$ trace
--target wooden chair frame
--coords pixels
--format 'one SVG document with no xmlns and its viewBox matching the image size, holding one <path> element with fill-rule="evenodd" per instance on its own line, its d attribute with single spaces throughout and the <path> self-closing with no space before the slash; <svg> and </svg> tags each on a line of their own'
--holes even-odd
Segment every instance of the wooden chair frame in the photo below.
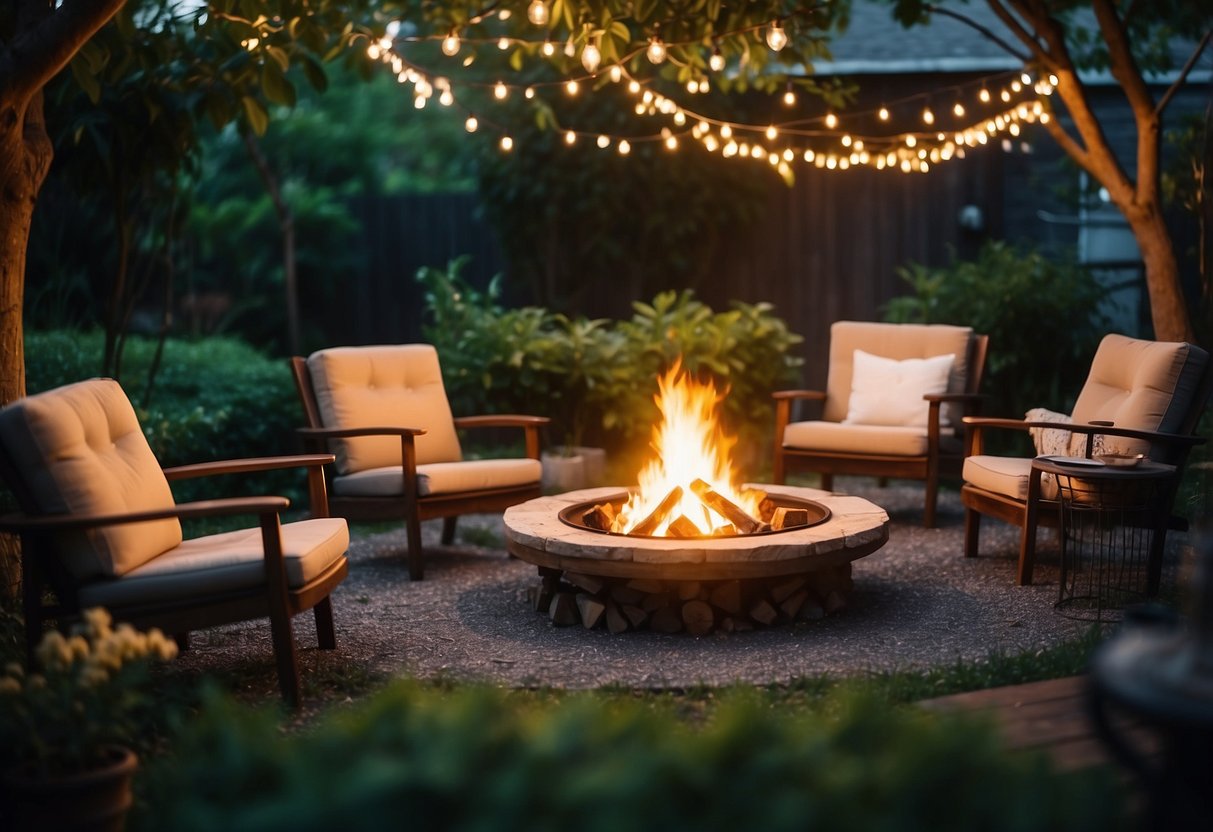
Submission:
<svg viewBox="0 0 1213 832">
<path fill-rule="evenodd" d="M 442 544 L 448 545 L 453 541 L 457 517 L 461 514 L 502 512 L 509 507 L 542 495 L 540 482 L 518 486 L 422 496 L 418 493 L 415 437 L 426 433 L 422 429 L 394 426 L 347 428 L 326 428 L 323 424 L 313 385 L 305 358 L 296 356 L 289 360 L 308 426 L 297 430 L 309 449 L 323 448 L 328 440 L 364 436 L 399 436 L 401 444 L 403 495 L 387 497 L 347 497 L 333 494 L 329 499 L 329 507 L 333 514 L 352 520 L 403 519 L 406 525 L 408 567 L 411 580 L 420 580 L 425 576 L 419 523 L 431 519 L 443 518 Z M 524 429 L 527 458 L 539 460 L 541 451 L 540 429 L 551 421 L 547 417 L 503 414 L 453 418 L 456 429 L 489 428 L 520 428 Z"/>
<path fill-rule="evenodd" d="M 790 448 L 783 446 L 784 432 L 791 420 L 793 402 L 804 400 L 824 402 L 827 396 L 824 390 L 787 390 L 774 393 L 776 407 L 773 458 L 773 481 L 778 484 L 784 483 L 788 474 L 798 470 L 821 473 L 821 488 L 832 490 L 834 474 L 864 475 L 925 481 L 924 527 L 935 527 L 939 481 L 944 476 L 960 477 L 965 453 L 945 453 L 940 443 L 942 405 L 949 402 L 961 405 L 965 417 L 979 414 L 983 397 L 978 395 L 988 348 L 988 335 L 974 334 L 969 341 L 968 372 L 964 393 L 924 395 L 929 406 L 927 454 L 919 456 L 901 456 Z"/>
<path fill-rule="evenodd" d="M 348 573 L 348 561 L 343 555 L 324 572 L 301 587 L 289 588 L 284 564 L 280 514 L 291 502 L 283 496 L 229 498 L 185 503 L 157 510 L 101 515 L 47 515 L 39 513 L 31 496 L 25 489 L 12 461 L 0 446 L 0 475 L 9 483 L 24 514 L 0 517 L 0 530 L 20 534 L 23 594 L 28 659 L 31 663 L 45 622 L 54 619 L 61 624 L 80 615 L 77 583 L 66 574 L 55 553 L 55 537 L 63 532 L 172 518 L 185 519 L 231 515 L 255 515 L 258 519 L 266 568 L 265 584 L 227 592 L 204 594 L 192 599 L 107 606 L 113 618 L 141 627 L 159 627 L 186 646 L 190 631 L 241 621 L 269 617 L 280 689 L 286 702 L 294 708 L 300 701 L 300 684 L 292 617 L 308 609 L 313 609 L 320 649 L 336 649 L 330 594 Z M 328 517 L 323 466 L 333 461 L 331 453 L 209 462 L 163 469 L 169 482 L 192 478 L 302 467 L 306 468 L 313 517 Z M 45 604 L 42 596 L 47 585 L 54 591 L 57 603 Z"/>
<path fill-rule="evenodd" d="M 1057 501 L 1042 497 L 1039 471 L 1032 471 L 1026 499 L 1022 500 L 967 483 L 962 486 L 961 497 L 965 510 L 964 556 L 973 558 L 978 555 L 981 515 L 986 515 L 1021 528 L 1021 537 L 1016 580 L 1018 585 L 1030 585 L 1032 581 L 1036 547 L 1037 531 L 1040 526 L 1056 527 L 1058 522 Z M 966 417 L 967 456 L 982 454 L 985 429 L 1000 429 L 1026 431 L 1033 428 L 1064 430 L 1087 436 L 1085 456 L 1091 457 L 1094 437 L 1098 434 L 1144 440 L 1167 449 L 1161 461 L 1175 465 L 1176 472 L 1165 500 L 1167 506 L 1172 505 L 1191 448 L 1207 440 L 1192 433 L 1203 410 L 1212 374 L 1207 368 L 1200 392 L 1183 426 L 1186 433 L 1171 434 L 1115 427 L 1112 423 L 1101 421 L 1079 424 L 994 418 Z M 1173 528 L 1186 528 L 1186 522 L 1173 516 L 1169 524 Z M 1155 541 L 1156 547 L 1161 551 L 1162 541 Z"/>
</svg>

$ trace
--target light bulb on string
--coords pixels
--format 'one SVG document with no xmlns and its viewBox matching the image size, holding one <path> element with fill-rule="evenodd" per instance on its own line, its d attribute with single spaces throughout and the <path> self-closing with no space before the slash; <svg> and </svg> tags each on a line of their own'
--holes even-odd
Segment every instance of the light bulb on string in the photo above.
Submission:
<svg viewBox="0 0 1213 832">
<path fill-rule="evenodd" d="M 934 113 L 929 107 L 925 107 L 922 113 L 923 122 L 928 125 L 934 124 L 935 119 Z"/>
<path fill-rule="evenodd" d="M 622 67 L 617 64 L 611 66 L 609 73 L 610 80 L 615 83 L 619 83 L 622 78 Z"/>
<path fill-rule="evenodd" d="M 988 103 L 991 97 L 988 89 L 983 86 L 980 91 L 978 96 L 980 101 L 983 103 Z"/>
<path fill-rule="evenodd" d="M 666 47 L 661 38 L 657 36 L 653 36 L 650 40 L 646 51 L 646 55 L 649 61 L 654 64 L 661 64 L 666 60 L 667 54 Z"/>
<path fill-rule="evenodd" d="M 825 123 L 828 128 L 833 129 L 837 126 L 838 122 L 837 116 L 831 112 L 826 115 L 825 119 Z"/>
<path fill-rule="evenodd" d="M 783 49 L 788 44 L 788 37 L 779 20 L 773 20 L 767 30 L 766 35 L 766 43 L 770 49 L 777 52 Z"/>
<path fill-rule="evenodd" d="M 878 118 L 882 121 L 888 121 L 890 117 L 889 110 L 884 106 L 880 106 L 878 113 Z"/>
<path fill-rule="evenodd" d="M 497 45 L 498 49 L 502 51 L 508 50 L 510 43 L 506 37 L 502 37 L 498 39 Z"/>
<path fill-rule="evenodd" d="M 791 81 L 788 81 L 783 97 L 783 103 L 787 106 L 793 106 L 796 102 L 796 95 Z"/>
<path fill-rule="evenodd" d="M 953 110 L 954 115 L 958 117 L 963 117 L 965 114 L 965 108 L 961 102 L 957 101 L 954 105 Z"/>
<path fill-rule="evenodd" d="M 769 125 L 765 132 L 765 134 L 768 140 L 774 140 L 778 134 L 776 129 L 774 125 Z"/>
<path fill-rule="evenodd" d="M 678 145 L 678 142 L 676 137 L 672 135 L 666 137 L 664 143 L 667 149 L 672 151 L 677 149 Z"/>
<path fill-rule="evenodd" d="M 1005 88 L 1000 91 L 1000 97 L 1003 102 L 1010 102 L 1011 98 L 1010 92 Z"/>
<path fill-rule="evenodd" d="M 576 135 L 572 130 L 565 132 L 564 142 L 565 140 L 566 145 L 573 145 L 576 141 Z"/>
<path fill-rule="evenodd" d="M 725 67 L 726 61 L 718 45 L 716 46 L 711 55 L 708 62 L 711 69 L 716 72 L 721 72 Z"/>
<path fill-rule="evenodd" d="M 618 145 L 618 152 L 622 155 L 627 155 L 630 153 L 631 147 L 630 143 L 626 139 L 620 141 Z"/>
<path fill-rule="evenodd" d="M 543 26 L 547 24 L 550 18 L 548 4 L 542 0 L 532 0 L 527 9 L 527 16 L 529 21 L 536 26 Z"/>
<path fill-rule="evenodd" d="M 732 129 L 730 125 L 725 124 L 720 127 L 720 134 L 722 138 L 726 139 L 730 139 L 732 136 Z"/>
<path fill-rule="evenodd" d="M 579 83 L 575 80 L 568 80 L 565 85 L 566 91 L 569 96 L 576 96 L 579 91 Z"/>
<path fill-rule="evenodd" d="M 474 115 L 469 115 L 465 122 L 465 128 L 468 133 L 473 133 L 477 131 L 479 125 L 478 120 Z"/>
<path fill-rule="evenodd" d="M 1053 87 L 1057 87 L 1059 82 L 1058 77 L 1054 74 L 1050 74 L 1048 77 L 1049 84 Z"/>
<path fill-rule="evenodd" d="M 1021 80 L 1024 85 L 1031 85 L 1032 81 L 1032 76 L 1026 71 L 1021 74 Z"/>
<path fill-rule="evenodd" d="M 541 48 L 542 54 L 546 57 L 552 57 L 555 53 L 555 47 L 549 38 L 546 37 Z"/>
<path fill-rule="evenodd" d="M 441 46 L 441 51 L 449 57 L 456 55 L 460 50 L 460 40 L 455 30 L 452 29 L 442 41 Z"/>
<path fill-rule="evenodd" d="M 564 46 L 563 52 L 566 56 L 571 58 L 576 55 L 576 47 L 572 36 L 570 35 Z"/>
<path fill-rule="evenodd" d="M 698 90 L 699 94 L 705 94 L 710 91 L 710 86 L 709 81 L 706 77 L 699 79 Z"/>
<path fill-rule="evenodd" d="M 603 149 L 607 148 L 610 144 L 610 138 L 605 135 L 599 135 L 596 141 L 598 147 Z"/>
<path fill-rule="evenodd" d="M 497 100 L 504 100 L 508 94 L 508 89 L 504 83 L 499 81 L 495 84 L 493 92 L 494 96 Z"/>
<path fill-rule="evenodd" d="M 524 97 L 529 100 L 529 99 L 533 99 L 535 95 L 535 91 L 533 87 L 529 86 L 524 89 Z"/>
<path fill-rule="evenodd" d="M 688 93 L 693 94 L 697 94 L 699 87 L 697 79 L 691 78 L 686 83 L 686 88 Z"/>
<path fill-rule="evenodd" d="M 511 151 L 513 147 L 513 139 L 507 135 L 501 138 L 500 143 L 500 147 L 502 151 L 507 152 Z"/>
<path fill-rule="evenodd" d="M 586 44 L 582 51 L 581 59 L 581 63 L 588 73 L 592 74 L 596 72 L 601 62 L 601 53 L 596 40 Z"/>
<path fill-rule="evenodd" d="M 449 88 L 443 90 L 439 98 L 440 104 L 443 106 L 451 106 L 454 100 L 451 90 Z"/>
</svg>

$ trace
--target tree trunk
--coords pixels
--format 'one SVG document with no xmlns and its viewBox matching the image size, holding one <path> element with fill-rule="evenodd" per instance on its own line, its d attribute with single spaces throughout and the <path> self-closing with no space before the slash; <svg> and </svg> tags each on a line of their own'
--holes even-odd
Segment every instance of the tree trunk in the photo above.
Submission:
<svg viewBox="0 0 1213 832">
<path fill-rule="evenodd" d="M 54 149 L 43 120 L 42 96 L 39 91 L 26 104 L 0 99 L 0 406 L 25 396 L 25 376 L 23 338 L 23 310 L 26 252 L 36 196 L 49 170 Z"/>
<path fill-rule="evenodd" d="M 1195 341 L 1195 335 L 1188 313 L 1179 274 L 1178 264 L 1171 239 L 1159 206 L 1155 204 L 1123 211 L 1139 246 L 1144 266 L 1155 339 L 1166 341 Z"/>
</svg>

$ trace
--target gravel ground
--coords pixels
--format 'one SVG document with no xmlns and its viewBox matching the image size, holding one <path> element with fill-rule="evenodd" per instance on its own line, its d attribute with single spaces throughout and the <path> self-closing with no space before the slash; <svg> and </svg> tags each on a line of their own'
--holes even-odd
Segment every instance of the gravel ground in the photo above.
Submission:
<svg viewBox="0 0 1213 832">
<path fill-rule="evenodd" d="M 537 580 L 533 566 L 505 556 L 500 516 L 461 518 L 460 529 L 481 546 L 460 541 L 448 548 L 438 545 L 440 522 L 426 523 L 423 530 L 428 550 L 425 581 L 410 583 L 404 566 L 404 530 L 355 537 L 350 550 L 351 574 L 333 596 L 338 645 L 336 652 L 317 651 L 311 615 L 295 619 L 303 673 L 331 677 L 360 673 L 482 681 L 505 686 L 549 686 L 574 689 L 612 685 L 655 689 L 741 682 L 765 684 L 824 674 L 843 675 L 932 667 L 980 659 L 994 652 L 1019 653 L 1077 638 L 1089 625 L 1059 615 L 1054 609 L 1058 588 L 1056 543 L 1051 531 L 1042 535 L 1034 586 L 1014 586 L 1019 529 L 991 520 L 984 521 L 981 558 L 962 557 L 962 511 L 957 492 L 941 494 L 939 529 L 921 528 L 921 486 L 876 487 L 873 480 L 839 478 L 836 489 L 866 497 L 889 511 L 891 522 L 889 544 L 854 563 L 854 590 L 847 610 L 820 621 L 749 632 L 696 637 L 645 632 L 618 634 L 578 627 L 556 628 L 526 604 L 526 587 Z M 250 686 L 259 688 L 274 681 L 268 623 L 262 620 L 195 634 L 194 648 L 177 660 L 181 671 L 230 673 L 237 667 L 255 668 Z"/>
</svg>

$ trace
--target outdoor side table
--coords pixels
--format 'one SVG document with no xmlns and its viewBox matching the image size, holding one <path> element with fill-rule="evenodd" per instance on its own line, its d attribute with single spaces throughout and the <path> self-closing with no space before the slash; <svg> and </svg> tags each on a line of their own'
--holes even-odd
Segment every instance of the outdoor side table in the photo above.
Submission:
<svg viewBox="0 0 1213 832">
<path fill-rule="evenodd" d="M 1032 464 L 1033 479 L 1047 473 L 1056 478 L 1061 564 L 1057 610 L 1066 616 L 1093 621 L 1118 621 L 1125 605 L 1157 595 L 1161 576 L 1162 555 L 1176 473 L 1175 467 L 1143 459 L 1132 467 L 1113 466 L 1090 459 L 1059 457 L 1038 457 Z"/>
</svg>

